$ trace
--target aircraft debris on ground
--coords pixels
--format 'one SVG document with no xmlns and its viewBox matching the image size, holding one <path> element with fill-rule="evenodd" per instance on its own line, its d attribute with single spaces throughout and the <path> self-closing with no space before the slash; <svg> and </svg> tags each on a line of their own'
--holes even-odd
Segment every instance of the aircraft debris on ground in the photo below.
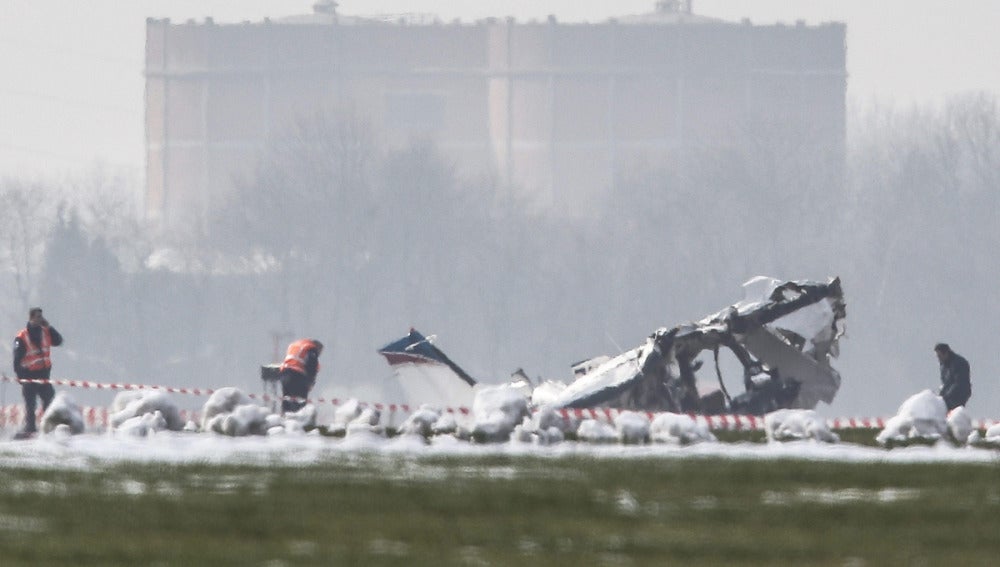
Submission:
<svg viewBox="0 0 1000 567">
<path fill-rule="evenodd" d="M 719 414 L 763 415 L 779 409 L 814 409 L 819 402 L 832 403 L 842 380 L 829 361 L 839 353 L 839 340 L 845 332 L 846 306 L 839 277 L 825 281 L 784 281 L 758 276 L 743 284 L 745 299 L 699 321 L 657 329 L 640 345 L 613 357 L 598 356 L 573 365 L 574 379 L 567 383 L 549 380 L 534 382 L 520 369 L 513 374 L 511 383 L 523 389 L 534 407 L 573 408 L 612 407 L 622 409 L 708 415 Z M 399 376 L 401 386 L 417 398 L 410 403 L 432 403 L 470 406 L 477 382 L 433 344 L 434 339 L 412 329 L 408 335 L 378 350 Z M 727 348 L 741 364 L 744 391 L 732 397 L 727 391 L 719 363 L 719 352 Z M 705 394 L 707 382 L 699 382 L 698 372 L 704 366 L 698 358 L 704 351 L 713 355 L 717 385 Z"/>
</svg>

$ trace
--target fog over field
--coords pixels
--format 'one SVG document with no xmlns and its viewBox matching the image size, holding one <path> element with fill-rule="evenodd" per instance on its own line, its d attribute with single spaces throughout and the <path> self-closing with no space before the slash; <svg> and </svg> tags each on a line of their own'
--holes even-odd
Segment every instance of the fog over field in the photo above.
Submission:
<svg viewBox="0 0 1000 567">
<path fill-rule="evenodd" d="M 623 171 L 590 219 L 529 211 L 521 201 L 501 198 L 489 179 L 464 177 L 433 143 L 388 148 L 362 117 L 330 114 L 278 134 L 256 165 L 257 179 L 238 182 L 236 192 L 195 231 L 159 233 L 144 221 L 144 34 L 146 17 L 234 22 L 310 12 L 312 2 L 243 1 L 35 2 L 0 0 L 0 64 L 7 79 L 0 88 L 0 267 L 0 326 L 13 338 L 36 303 L 67 340 L 54 354 L 54 378 L 259 390 L 259 368 L 294 336 L 314 336 L 326 343 L 318 389 L 324 395 L 388 402 L 398 393 L 377 348 L 417 327 L 477 379 L 499 383 L 520 366 L 532 377 L 567 379 L 572 362 L 633 347 L 657 328 L 703 317 L 742 299 L 741 283 L 759 274 L 794 280 L 841 276 L 848 306 L 847 331 L 836 366 L 844 383 L 827 415 L 891 415 L 907 396 L 939 383 L 933 344 L 946 341 L 972 364 L 971 415 L 1000 418 L 1000 364 L 991 345 L 1000 315 L 1000 266 L 992 259 L 1000 239 L 1000 42 L 994 33 L 1000 10 L 993 2 L 826 2 L 694 0 L 694 13 L 755 24 L 840 21 L 847 25 L 847 164 L 840 175 L 837 160 L 774 128 L 757 131 L 768 143 L 736 138 L 716 147 L 691 149 L 675 160 Z M 343 2 L 341 14 L 427 12 L 470 21 L 488 16 L 594 21 L 652 10 L 652 2 L 400 2 Z M 110 401 L 101 393 L 73 392 L 84 402 Z M 741 376 L 729 376 L 727 386 L 738 391 Z"/>
</svg>

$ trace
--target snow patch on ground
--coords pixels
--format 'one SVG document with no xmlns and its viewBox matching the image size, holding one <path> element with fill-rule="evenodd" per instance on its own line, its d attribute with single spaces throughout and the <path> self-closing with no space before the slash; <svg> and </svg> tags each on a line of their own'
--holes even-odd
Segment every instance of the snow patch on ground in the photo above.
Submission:
<svg viewBox="0 0 1000 567">
<path fill-rule="evenodd" d="M 281 418 L 275 414 L 269 415 L 267 419 L 272 421 L 268 424 L 272 427 L 282 426 L 286 429 L 293 432 L 314 428 L 317 424 L 317 408 L 312 403 L 308 403 L 297 411 L 285 413 L 283 423 L 273 418 Z"/>
<path fill-rule="evenodd" d="M 432 435 L 434 427 L 441 415 L 439 410 L 427 405 L 422 405 L 403 422 L 398 429 L 401 434 L 412 434 L 421 436 L 426 438 Z"/>
<path fill-rule="evenodd" d="M 246 394 L 237 388 L 233 387 L 225 387 L 217 390 L 212 394 L 203 406 L 201 428 L 203 430 L 210 430 L 209 424 L 219 415 L 232 413 L 237 406 L 250 404 L 251 400 Z"/>
<path fill-rule="evenodd" d="M 210 432 L 232 437 L 300 435 L 317 427 L 317 408 L 312 404 L 307 404 L 297 411 L 280 415 L 272 413 L 269 408 L 255 404 L 249 396 L 237 388 L 227 387 L 215 391 L 203 407 L 201 431 Z M 380 419 L 377 415 L 368 419 L 376 425 Z M 188 433 L 193 429 L 190 424 L 182 428 Z"/>
<path fill-rule="evenodd" d="M 544 445 L 551 445 L 563 442 L 565 438 L 564 429 L 560 426 L 566 423 L 551 407 L 545 407 L 524 418 L 521 424 L 515 427 L 512 433 L 512 439 L 520 442 Z"/>
<path fill-rule="evenodd" d="M 766 415 L 764 419 L 767 438 L 769 442 L 797 441 L 806 439 L 829 443 L 836 443 L 840 441 L 839 437 L 829 429 L 825 419 L 819 416 L 814 410 L 796 409 L 781 409 Z"/>
<path fill-rule="evenodd" d="M 506 384 L 495 386 L 477 386 L 472 408 L 474 422 L 472 432 L 473 438 L 485 442 L 495 442 L 508 440 L 515 427 L 529 414 L 528 401 L 521 390 Z"/>
<path fill-rule="evenodd" d="M 85 425 L 81 408 L 66 392 L 59 391 L 55 396 L 41 418 L 41 430 L 43 434 L 54 432 L 58 426 L 63 425 L 67 426 L 72 434 L 79 434 L 83 432 Z"/>
<path fill-rule="evenodd" d="M 648 443 L 650 439 L 650 421 L 643 415 L 633 411 L 625 411 L 616 416 L 614 421 L 618 439 L 624 444 L 641 444 Z"/>
<path fill-rule="evenodd" d="M 699 424 L 690 416 L 683 414 L 664 413 L 656 416 L 650 425 L 650 436 L 653 442 L 681 445 L 685 445 L 702 442 L 716 442 L 717 438 L 711 432 L 706 424 Z"/>
<path fill-rule="evenodd" d="M 184 424 L 177 406 L 165 392 L 148 391 L 128 391 L 120 392 L 115 398 L 112 404 L 112 413 L 109 419 L 111 429 L 121 429 L 125 423 L 129 423 L 130 434 L 135 434 L 134 425 L 138 422 L 132 421 L 137 418 L 158 413 L 163 422 L 158 430 L 167 430 L 178 431 L 184 428 Z M 149 419 L 147 424 L 152 426 L 155 420 Z"/>
<path fill-rule="evenodd" d="M 966 410 L 964 406 L 959 406 L 950 411 L 947 416 L 947 427 L 953 441 L 961 445 L 968 443 L 974 432 L 973 422 L 971 417 Z"/>
<path fill-rule="evenodd" d="M 930 390 L 923 390 L 904 401 L 894 417 L 890 418 L 876 438 L 877 442 L 882 445 L 904 444 L 915 441 L 928 442 L 935 442 L 940 439 L 948 432 L 947 413 L 947 408 L 943 399 Z"/>
<path fill-rule="evenodd" d="M 609 444 L 618 442 L 618 435 L 615 428 L 602 422 L 592 419 L 585 419 L 580 425 L 577 431 L 577 437 L 579 440 L 595 444 Z"/>
<path fill-rule="evenodd" d="M 381 412 L 375 408 L 369 407 L 364 407 L 360 412 L 346 427 L 346 435 L 348 438 L 353 437 L 360 437 L 364 438 L 373 436 L 380 437 L 384 437 L 384 428 L 380 425 L 381 419 Z"/>
<path fill-rule="evenodd" d="M 116 434 L 138 437 L 144 437 L 155 434 L 161 431 L 169 430 L 166 419 L 160 410 L 156 410 L 151 413 L 144 413 L 130 417 L 118 423 L 112 430 Z"/>
<path fill-rule="evenodd" d="M 984 442 L 996 445 L 1000 445 L 1000 422 L 989 427 L 986 431 L 984 437 Z"/>
<path fill-rule="evenodd" d="M 359 416 L 362 410 L 359 400 L 352 398 L 347 400 L 334 411 L 333 425 L 345 426 Z"/>
</svg>

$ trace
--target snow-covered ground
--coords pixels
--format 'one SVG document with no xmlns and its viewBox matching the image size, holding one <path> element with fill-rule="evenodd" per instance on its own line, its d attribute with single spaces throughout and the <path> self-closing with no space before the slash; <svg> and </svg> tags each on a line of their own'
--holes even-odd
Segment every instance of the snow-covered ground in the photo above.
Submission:
<svg viewBox="0 0 1000 567">
<path fill-rule="evenodd" d="M 766 442 L 720 443 L 706 425 L 687 415 L 664 413 L 655 415 L 623 410 L 607 421 L 564 418 L 548 405 L 534 410 L 516 387 L 494 386 L 478 392 L 471 417 L 459 425 L 454 415 L 427 405 L 418 408 L 396 428 L 397 436 L 388 435 L 380 411 L 351 399 L 338 408 L 331 422 L 319 423 L 312 403 L 295 413 L 277 416 L 234 387 L 216 390 L 201 409 L 201 423 L 183 422 L 171 398 L 160 392 L 123 392 L 114 400 L 106 432 L 84 431 L 80 409 L 68 395 L 59 394 L 42 417 L 42 435 L 34 439 L 0 442 L 0 467 L 87 468 L 95 465 L 128 462 L 237 464 L 268 466 L 297 466 L 339 461 L 359 455 L 456 456 L 518 455 L 551 457 L 570 456 L 635 459 L 658 458 L 795 459 L 852 462 L 949 462 L 996 463 L 1000 429 L 990 428 L 981 437 L 962 407 L 948 413 L 940 396 L 926 390 L 907 398 L 876 438 L 880 447 L 842 443 L 815 410 L 778 410 L 763 418 Z"/>
<path fill-rule="evenodd" d="M 324 437 L 316 434 L 274 436 L 230 437 L 220 435 L 164 431 L 148 437 L 85 434 L 72 436 L 46 435 L 33 440 L 0 442 L 0 467 L 71 469 L 85 470 L 97 466 L 129 462 L 179 464 L 242 464 L 262 466 L 303 466 L 341 461 L 361 455 L 376 456 L 439 456 L 476 457 L 496 455 L 530 456 L 552 458 L 571 456 L 622 459 L 663 459 L 710 458 L 757 460 L 804 459 L 818 461 L 873 463 L 934 463 L 939 462 L 996 464 L 998 455 L 994 450 L 953 446 L 944 444 L 887 449 L 842 443 L 832 444 L 803 441 L 784 443 L 699 443 L 691 445 L 661 444 L 630 445 L 570 442 L 547 445 L 514 441 L 495 444 L 479 444 L 464 442 L 449 436 L 435 437 L 427 445 L 419 437 L 407 435 L 391 438 L 374 435 L 352 435 L 345 438 Z"/>
</svg>

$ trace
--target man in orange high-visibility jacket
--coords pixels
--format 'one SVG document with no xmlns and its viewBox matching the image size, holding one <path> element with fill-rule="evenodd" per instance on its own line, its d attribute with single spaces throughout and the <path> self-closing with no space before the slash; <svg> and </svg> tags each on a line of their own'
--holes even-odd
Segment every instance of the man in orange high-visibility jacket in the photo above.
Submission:
<svg viewBox="0 0 1000 567">
<path fill-rule="evenodd" d="M 314 386 L 320 366 L 318 358 L 323 349 L 323 344 L 316 339 L 300 339 L 291 343 L 288 348 L 284 359 L 279 370 L 279 378 L 282 385 L 283 396 L 282 407 L 282 412 L 295 412 L 302 408 L 309 393 Z M 298 399 L 292 400 L 286 398 L 293 397 Z"/>
<path fill-rule="evenodd" d="M 13 360 L 14 372 L 19 380 L 49 380 L 51 371 L 50 350 L 52 346 L 60 346 L 64 339 L 55 328 L 50 326 L 42 314 L 42 309 L 38 307 L 29 309 L 29 319 L 25 327 L 16 336 L 13 347 Z M 54 396 L 54 387 L 49 383 L 32 383 L 22 382 L 22 392 L 25 402 L 25 427 L 16 437 L 29 437 L 37 431 L 36 420 L 36 397 L 41 399 L 43 410 L 47 409 Z"/>
</svg>

